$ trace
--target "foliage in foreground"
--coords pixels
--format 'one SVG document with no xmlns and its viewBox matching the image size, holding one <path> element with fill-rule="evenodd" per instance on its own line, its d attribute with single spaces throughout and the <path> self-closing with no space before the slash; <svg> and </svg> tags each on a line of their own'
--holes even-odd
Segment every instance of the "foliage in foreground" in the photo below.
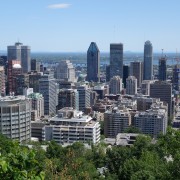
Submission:
<svg viewBox="0 0 180 180">
<path fill-rule="evenodd" d="M 117 147 L 107 148 L 104 144 L 100 144 L 97 146 L 92 145 L 90 149 L 85 148 L 84 145 L 78 142 L 65 148 L 57 144 L 53 141 L 49 143 L 46 152 L 41 148 L 40 144 L 35 144 L 32 149 L 30 149 L 6 138 L 0 135 L 0 179 L 35 179 L 39 180 L 44 179 L 70 179 L 74 180 L 85 179 L 106 179 L 111 180 L 117 179 L 128 180 L 145 179 L 149 180 L 158 179 L 178 179 L 180 176 L 180 131 L 176 131 L 170 128 L 165 136 L 161 135 L 153 145 L 151 137 L 139 136 L 133 147 Z M 104 166 L 106 170 L 102 174 L 98 173 L 97 168 L 100 168 Z"/>
</svg>

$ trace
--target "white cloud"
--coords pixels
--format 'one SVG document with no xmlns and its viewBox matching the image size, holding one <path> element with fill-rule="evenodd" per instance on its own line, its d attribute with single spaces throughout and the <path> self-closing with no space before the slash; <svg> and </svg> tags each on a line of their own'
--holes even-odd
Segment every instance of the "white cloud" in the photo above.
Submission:
<svg viewBox="0 0 180 180">
<path fill-rule="evenodd" d="M 68 4 L 63 3 L 59 4 L 52 4 L 48 6 L 48 8 L 53 9 L 59 9 L 70 8 L 68 7 L 72 4 Z"/>
</svg>

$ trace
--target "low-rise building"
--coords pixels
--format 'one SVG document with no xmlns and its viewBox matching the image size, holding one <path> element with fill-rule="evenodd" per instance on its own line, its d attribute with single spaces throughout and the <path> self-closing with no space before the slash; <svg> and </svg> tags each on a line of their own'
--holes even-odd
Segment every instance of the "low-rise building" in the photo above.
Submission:
<svg viewBox="0 0 180 180">
<path fill-rule="evenodd" d="M 53 140 L 57 142 L 59 144 L 71 144 L 78 141 L 84 143 L 91 143 L 95 144 L 99 143 L 100 139 L 100 126 L 99 122 L 93 121 L 91 117 L 87 115 L 83 115 L 82 111 L 78 111 L 73 109 L 73 108 L 66 107 L 58 111 L 58 114 L 54 117 L 49 120 L 48 124 L 44 124 L 43 122 L 39 124 L 35 123 L 32 126 L 33 137 L 37 137 L 42 140 L 47 141 Z"/>
</svg>

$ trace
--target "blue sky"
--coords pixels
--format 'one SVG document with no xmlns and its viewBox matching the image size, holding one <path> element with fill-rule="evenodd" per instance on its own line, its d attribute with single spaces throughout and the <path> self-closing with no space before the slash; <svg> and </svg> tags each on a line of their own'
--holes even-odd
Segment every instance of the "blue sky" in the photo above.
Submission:
<svg viewBox="0 0 180 180">
<path fill-rule="evenodd" d="M 180 0 L 62 0 L 0 0 L 0 18 L 1 16 L 0 25 L 0 50 L 6 50 L 6 46 L 14 44 L 18 40 L 25 45 L 30 45 L 33 52 L 34 51 L 65 52 L 72 52 L 87 51 L 91 41 L 96 42 L 100 50 L 108 52 L 110 43 L 114 43 L 123 42 L 125 51 L 143 51 L 144 42 L 149 39 L 152 43 L 155 51 L 159 51 L 163 48 L 165 52 L 175 52 L 177 48 L 180 52 L 180 25 L 179 21 L 180 15 Z"/>
</svg>

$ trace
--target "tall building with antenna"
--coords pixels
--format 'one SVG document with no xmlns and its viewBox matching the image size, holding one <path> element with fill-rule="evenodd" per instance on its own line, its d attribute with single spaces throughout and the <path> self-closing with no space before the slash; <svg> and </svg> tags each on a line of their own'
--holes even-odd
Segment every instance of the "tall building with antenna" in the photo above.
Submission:
<svg viewBox="0 0 180 180">
<path fill-rule="evenodd" d="M 162 50 L 162 55 L 160 59 L 159 60 L 159 68 L 158 75 L 159 73 L 158 78 L 160 81 L 166 81 L 167 77 L 167 68 L 166 63 L 167 59 L 166 56 L 163 55 L 163 48 Z"/>
<path fill-rule="evenodd" d="M 152 80 L 153 78 L 153 48 L 152 44 L 149 40 L 145 42 L 144 47 L 144 66 L 143 70 L 144 68 L 143 75 L 143 80 Z"/>
<path fill-rule="evenodd" d="M 22 68 L 22 72 L 25 73 L 29 72 L 31 69 L 31 64 L 30 49 L 31 51 L 30 46 L 25 46 L 21 43 L 20 42 L 16 42 L 15 45 L 8 46 L 7 49 L 7 57 L 8 61 L 13 60 L 19 60 L 21 63 Z"/>
</svg>

